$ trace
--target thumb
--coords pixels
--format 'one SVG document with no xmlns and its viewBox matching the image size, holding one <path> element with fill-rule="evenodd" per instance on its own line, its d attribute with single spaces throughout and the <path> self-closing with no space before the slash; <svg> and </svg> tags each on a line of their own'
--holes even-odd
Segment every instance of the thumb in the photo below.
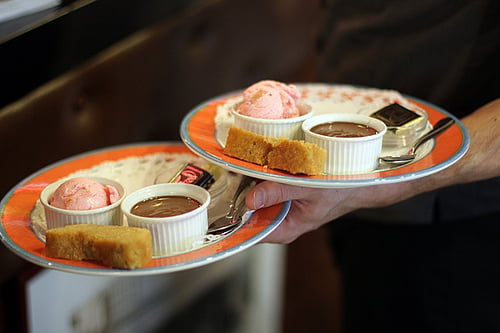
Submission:
<svg viewBox="0 0 500 333">
<path fill-rule="evenodd" d="M 271 206 L 277 204 L 290 200 L 293 200 L 305 197 L 306 188 L 283 184 L 270 181 L 264 181 L 255 186 L 247 193 L 246 200 L 246 205 L 251 209 L 258 209 Z"/>
</svg>

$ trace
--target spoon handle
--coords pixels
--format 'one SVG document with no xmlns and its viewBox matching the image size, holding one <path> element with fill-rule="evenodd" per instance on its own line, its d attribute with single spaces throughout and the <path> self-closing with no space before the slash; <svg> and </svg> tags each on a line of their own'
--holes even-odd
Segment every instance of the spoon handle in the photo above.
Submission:
<svg viewBox="0 0 500 333">
<path fill-rule="evenodd" d="M 441 133 L 455 123 L 454 119 L 449 117 L 447 117 L 440 120 L 435 124 L 433 129 L 421 137 L 416 141 L 411 149 L 410 148 L 409 154 L 414 154 L 418 147 L 425 142 Z"/>
<path fill-rule="evenodd" d="M 237 207 L 237 202 L 240 195 L 250 184 L 254 179 L 251 177 L 243 175 L 241 180 L 232 198 L 229 206 L 229 210 L 226 215 L 228 218 L 232 217 L 237 210 L 238 206 Z"/>
</svg>

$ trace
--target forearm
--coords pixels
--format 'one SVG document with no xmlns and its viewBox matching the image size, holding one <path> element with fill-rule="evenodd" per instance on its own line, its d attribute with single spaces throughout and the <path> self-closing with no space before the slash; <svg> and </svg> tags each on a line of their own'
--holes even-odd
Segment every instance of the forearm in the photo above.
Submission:
<svg viewBox="0 0 500 333">
<path fill-rule="evenodd" d="M 500 176 L 500 98 L 479 109 L 472 114 L 462 119 L 462 121 L 468 130 L 471 138 L 471 144 L 469 149 L 465 156 L 453 166 L 450 169 L 446 174 L 450 180 L 450 184 L 471 182 L 490 178 Z M 447 173 L 450 173 L 449 177 Z"/>
<path fill-rule="evenodd" d="M 425 179 L 424 190 L 430 190 L 456 184 L 472 182 L 500 176 L 500 99 L 497 99 L 464 118 L 462 120 L 470 135 L 470 146 L 464 157 L 448 168 Z"/>
</svg>

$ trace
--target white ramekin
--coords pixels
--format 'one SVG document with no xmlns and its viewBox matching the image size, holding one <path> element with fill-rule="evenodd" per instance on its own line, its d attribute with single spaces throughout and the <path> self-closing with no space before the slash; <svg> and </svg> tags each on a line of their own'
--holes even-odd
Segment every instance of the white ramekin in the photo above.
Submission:
<svg viewBox="0 0 500 333">
<path fill-rule="evenodd" d="M 293 140 L 299 140 L 303 139 L 303 133 L 301 129 L 302 123 L 314 114 L 310 111 L 303 115 L 297 117 L 281 119 L 269 119 L 255 118 L 243 115 L 233 110 L 230 111 L 233 116 L 235 126 L 263 136 L 278 138 L 279 137 L 284 137 Z"/>
<path fill-rule="evenodd" d="M 208 191 L 200 186 L 183 183 L 165 183 L 148 186 L 140 189 L 132 193 L 125 198 L 121 205 L 122 212 L 126 217 L 129 226 L 136 227 L 145 228 L 149 230 L 153 237 L 153 256 L 158 257 L 171 255 L 187 251 L 193 248 L 193 244 L 202 239 L 206 234 L 208 227 L 208 207 L 210 203 L 210 195 Z M 143 217 L 131 214 L 131 210 L 136 203 L 151 198 L 168 195 L 185 196 L 197 200 L 202 206 L 183 214 L 174 216 L 154 218 L 148 217 Z"/>
<path fill-rule="evenodd" d="M 387 129 L 386 125 L 381 121 L 365 115 L 342 113 L 334 113 L 315 116 L 305 121 L 302 126 L 305 136 L 305 141 L 313 143 L 327 150 L 328 154 L 324 170 L 325 174 L 338 175 L 356 174 L 365 173 L 372 171 L 377 167 L 378 162 L 378 158 L 381 152 L 383 139 Z M 350 122 L 357 123 L 369 126 L 375 129 L 379 133 L 369 136 L 348 138 L 342 137 L 332 137 L 321 135 L 311 132 L 311 128 L 319 124 L 338 121 L 339 122 Z"/>
<path fill-rule="evenodd" d="M 116 188 L 120 195 L 120 200 L 105 207 L 89 210 L 70 210 L 58 208 L 53 206 L 48 203 L 49 199 L 58 187 L 70 178 L 62 179 L 49 185 L 43 189 L 40 195 L 40 202 L 44 208 L 45 218 L 47 226 L 47 229 L 62 227 L 66 225 L 79 224 L 115 225 L 122 225 L 123 216 L 120 209 L 121 202 L 125 196 L 125 191 L 122 185 L 114 180 L 98 177 L 87 177 L 105 185 L 111 185 Z"/>
</svg>

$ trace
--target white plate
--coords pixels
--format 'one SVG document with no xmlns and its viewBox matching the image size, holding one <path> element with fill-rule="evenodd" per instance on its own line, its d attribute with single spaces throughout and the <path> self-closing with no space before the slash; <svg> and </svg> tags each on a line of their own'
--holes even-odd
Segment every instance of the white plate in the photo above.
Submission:
<svg viewBox="0 0 500 333">
<path fill-rule="evenodd" d="M 127 184 L 128 190 L 151 183 L 156 177 L 155 171 L 150 169 L 162 161 L 153 160 L 149 157 L 164 154 L 186 154 L 198 159 L 184 145 L 177 143 L 139 143 L 139 144 L 119 146 L 102 149 L 75 156 L 53 164 L 29 176 L 9 191 L 0 203 L 0 239 L 9 249 L 22 258 L 43 267 L 79 274 L 105 276 L 132 276 L 149 275 L 173 272 L 206 265 L 241 252 L 256 244 L 275 229 L 283 221 L 290 207 L 290 202 L 259 210 L 248 216 L 246 222 L 238 229 L 226 236 L 207 240 L 194 246 L 192 250 L 170 256 L 155 258 L 145 267 L 132 270 L 113 269 L 92 261 L 74 261 L 47 257 L 44 252 L 43 229 L 39 227 L 43 220 L 43 216 L 35 216 L 40 193 L 45 186 L 61 178 L 76 174 L 90 174 L 116 177 Z M 217 199 L 217 206 L 211 208 L 210 219 L 226 209 L 232 190 L 229 186 L 223 197 Z M 133 168 L 123 168 L 124 161 L 134 164 Z M 229 185 L 237 185 L 236 181 L 228 181 Z M 239 175 L 232 175 L 229 177 L 239 177 Z"/>
</svg>

